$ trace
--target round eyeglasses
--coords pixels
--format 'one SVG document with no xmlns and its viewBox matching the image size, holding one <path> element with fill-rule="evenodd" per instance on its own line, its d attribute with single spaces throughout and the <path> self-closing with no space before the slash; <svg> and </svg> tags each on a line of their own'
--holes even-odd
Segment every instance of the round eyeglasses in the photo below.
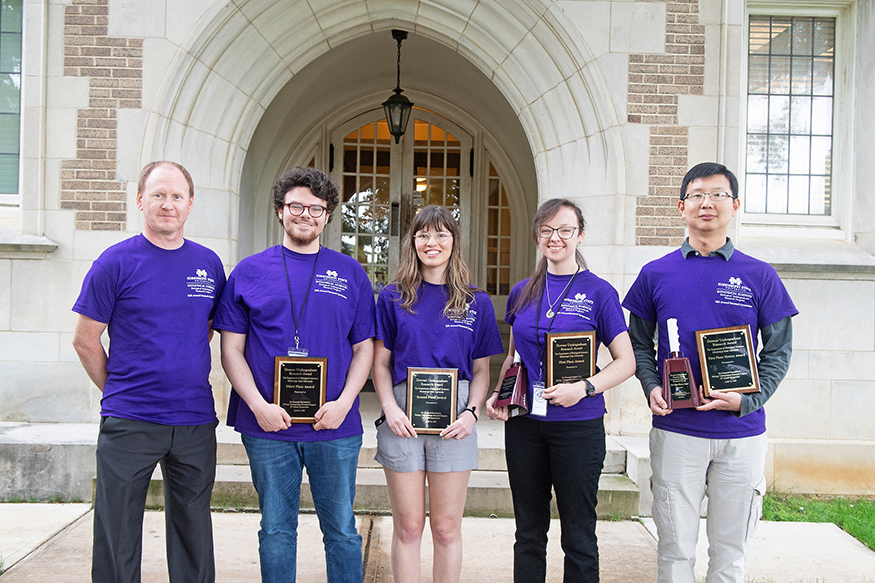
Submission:
<svg viewBox="0 0 875 583">
<path fill-rule="evenodd" d="M 545 239 L 552 237 L 554 232 L 558 232 L 560 239 L 570 239 L 574 234 L 578 227 L 564 227 L 554 228 L 547 226 L 539 226 L 537 232 L 539 237 Z"/>
<path fill-rule="evenodd" d="M 306 208 L 311 217 L 317 218 L 323 215 L 327 208 L 319 204 L 313 205 L 305 205 L 295 202 L 291 202 L 283 204 L 288 210 L 291 215 L 296 216 L 301 216 Z"/>
</svg>

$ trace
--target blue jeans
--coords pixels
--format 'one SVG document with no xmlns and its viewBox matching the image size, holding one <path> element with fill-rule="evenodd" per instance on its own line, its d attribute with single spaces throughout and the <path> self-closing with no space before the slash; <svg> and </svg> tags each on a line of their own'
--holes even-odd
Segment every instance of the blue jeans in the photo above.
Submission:
<svg viewBox="0 0 875 583">
<path fill-rule="evenodd" d="M 312 495 L 323 536 L 326 558 L 328 583 L 359 583 L 363 580 L 362 561 L 362 537 L 357 533 L 353 509 L 357 461 L 362 442 L 362 435 L 333 440 L 310 442 L 282 441 L 241 435 L 249 459 L 253 483 L 258 493 L 260 510 L 262 515 L 259 534 L 259 553 L 263 583 L 294 583 L 296 578 L 297 531 L 302 469 L 306 466 Z"/>
</svg>

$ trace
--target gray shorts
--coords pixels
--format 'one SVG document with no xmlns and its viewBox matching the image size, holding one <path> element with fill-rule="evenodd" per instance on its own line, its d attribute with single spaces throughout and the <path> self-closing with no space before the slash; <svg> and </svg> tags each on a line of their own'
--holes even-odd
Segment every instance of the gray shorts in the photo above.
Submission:
<svg viewBox="0 0 875 583">
<path fill-rule="evenodd" d="M 446 440 L 437 435 L 420 435 L 416 438 L 406 438 L 398 436 L 389 428 L 387 423 L 381 423 L 377 429 L 377 452 L 374 459 L 386 468 L 398 472 L 426 471 L 439 473 L 464 471 L 476 469 L 478 453 L 476 425 L 469 436 L 461 440 L 451 439 Z M 458 397 L 457 416 L 467 407 L 469 385 L 468 381 L 460 380 L 458 387 Z M 400 408 L 406 409 L 406 381 L 393 387 L 394 396 Z"/>
</svg>

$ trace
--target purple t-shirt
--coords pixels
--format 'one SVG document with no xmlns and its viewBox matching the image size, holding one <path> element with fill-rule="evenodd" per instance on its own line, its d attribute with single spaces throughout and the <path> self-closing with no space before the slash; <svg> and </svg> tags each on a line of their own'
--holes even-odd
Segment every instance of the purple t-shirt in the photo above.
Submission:
<svg viewBox="0 0 875 583">
<path fill-rule="evenodd" d="M 244 355 L 253 375 L 256 386 L 267 401 L 273 402 L 274 372 L 274 357 L 287 355 L 289 349 L 294 347 L 295 327 L 289 297 L 290 284 L 301 347 L 308 350 L 310 357 L 328 358 L 326 397 L 328 401 L 336 400 L 342 392 L 352 357 L 352 346 L 373 337 L 375 324 L 373 291 L 365 271 L 356 260 L 324 247 L 318 254 L 299 254 L 279 245 L 242 260 L 230 275 L 213 322 L 213 328 L 247 335 Z M 263 432 L 250 408 L 235 391 L 231 393 L 227 422 L 239 432 L 255 437 L 289 441 L 325 441 L 362 434 L 358 397 L 342 423 L 337 429 L 316 431 L 311 424 L 292 424 L 290 428 L 279 432 Z M 287 278 L 283 261 L 283 253 L 288 270 Z"/>
<path fill-rule="evenodd" d="M 108 377 L 102 394 L 101 415 L 168 425 L 198 425 L 210 423 L 216 419 L 213 396 L 209 380 L 211 361 L 208 339 L 209 327 L 225 282 L 225 273 L 221 261 L 213 251 L 186 239 L 180 249 L 168 250 L 155 246 L 141 234 L 111 246 L 95 261 L 85 278 L 73 311 L 107 325 L 110 342 L 107 365 Z"/>
<path fill-rule="evenodd" d="M 623 306 L 644 320 L 657 323 L 658 338 L 657 363 L 661 377 L 664 360 L 669 352 L 667 322 L 671 318 L 677 318 L 680 349 L 690 361 L 696 385 L 702 384 L 695 337 L 695 331 L 749 324 L 755 353 L 757 349 L 759 330 L 798 312 L 776 272 L 770 265 L 734 250 L 729 260 L 715 253 L 706 257 L 691 253 L 685 260 L 680 249 L 645 265 L 624 300 Z M 653 427 L 697 437 L 724 439 L 755 436 L 765 432 L 765 409 L 761 409 L 739 418 L 727 411 L 697 411 L 693 409 L 679 409 L 666 416 L 653 416 Z"/>
<path fill-rule="evenodd" d="M 617 335 L 628 330 L 616 290 L 608 283 L 586 269 L 575 276 L 546 274 L 550 300 L 557 303 L 560 297 L 564 297 L 559 306 L 554 306 L 555 316 L 551 320 L 545 315 L 549 309 L 546 290 L 540 303 L 540 318 L 537 317 L 539 303 L 537 299 L 514 314 L 512 311 L 528 279 L 522 281 L 515 285 L 508 299 L 508 311 L 505 320 L 512 326 L 515 349 L 519 353 L 527 372 L 529 384 L 528 403 L 533 401 L 533 384 L 539 380 L 539 373 L 546 349 L 546 332 L 570 332 L 596 330 L 596 349 L 601 344 L 609 345 Z M 584 398 L 571 408 L 547 403 L 547 416 L 531 418 L 549 421 L 569 421 L 597 419 L 605 414 L 605 405 L 603 393 L 593 397 Z M 546 364 L 544 364 L 541 381 L 546 383 Z M 563 292 L 573 277 L 573 281 L 563 296 Z"/>
<path fill-rule="evenodd" d="M 392 352 L 391 370 L 394 385 L 405 381 L 408 367 L 459 368 L 459 380 L 473 380 L 473 360 L 502 353 L 503 349 L 491 300 L 485 292 L 476 292 L 465 317 L 449 320 L 442 313 L 447 300 L 446 286 L 423 282 L 418 291 L 419 299 L 412 307 L 415 313 L 411 314 L 401 307 L 400 294 L 394 284 L 384 287 L 377 300 L 377 325 L 376 338 L 383 341 L 386 348 Z"/>
</svg>

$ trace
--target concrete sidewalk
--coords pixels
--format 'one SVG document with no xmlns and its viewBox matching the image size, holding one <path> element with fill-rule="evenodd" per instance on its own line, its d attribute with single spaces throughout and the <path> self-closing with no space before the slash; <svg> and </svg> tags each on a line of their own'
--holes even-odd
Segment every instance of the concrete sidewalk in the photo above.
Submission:
<svg viewBox="0 0 875 583">
<path fill-rule="evenodd" d="M 2 583 L 44 582 L 83 583 L 90 581 L 92 512 L 87 504 L 0 504 L 0 548 L 6 571 L 0 577 Z M 875 553 L 831 524 L 765 522 L 761 524 L 748 561 L 747 580 L 751 583 L 875 583 Z M 655 581 L 655 541 L 646 523 L 632 522 L 598 522 L 602 583 L 647 583 Z M 465 518 L 463 524 L 465 551 L 462 582 L 511 582 L 513 527 L 512 519 Z M 258 514 L 218 513 L 213 515 L 218 583 L 260 581 L 257 546 Z M 389 564 L 392 530 L 391 516 L 360 516 L 358 522 L 363 544 L 367 583 L 392 582 Z M 324 556 L 316 516 L 302 514 L 299 529 L 298 580 L 307 583 L 325 581 Z M 143 583 L 168 582 L 164 550 L 163 512 L 147 512 L 144 526 Z M 562 581 L 562 563 L 558 521 L 553 521 L 548 549 L 548 581 Z M 431 581 L 431 538 L 426 528 L 422 550 L 424 581 Z M 705 540 L 701 538 L 696 576 L 703 578 L 707 559 Z"/>
</svg>

